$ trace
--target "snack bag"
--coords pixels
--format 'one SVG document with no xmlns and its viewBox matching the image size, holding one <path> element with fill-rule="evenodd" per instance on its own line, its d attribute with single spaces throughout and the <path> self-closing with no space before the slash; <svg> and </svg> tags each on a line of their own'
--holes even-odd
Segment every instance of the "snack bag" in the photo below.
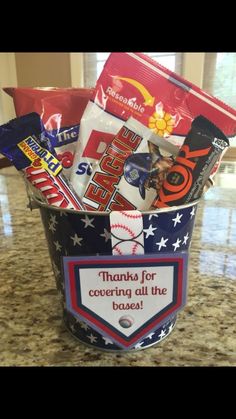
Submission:
<svg viewBox="0 0 236 419">
<path fill-rule="evenodd" d="M 139 121 L 156 134 L 171 142 L 179 147 L 183 144 L 184 139 L 190 129 L 193 119 L 201 114 L 217 125 L 228 137 L 236 135 L 236 111 L 181 77 L 160 65 L 150 58 L 140 53 L 111 53 L 97 82 L 93 96 L 86 108 L 81 121 L 80 133 L 70 179 L 79 196 L 83 196 L 91 171 L 91 166 L 97 163 L 104 151 L 104 144 L 108 145 L 112 138 L 112 134 L 116 134 L 127 119 L 131 116 Z M 94 126 L 94 115 L 96 115 L 96 120 Z"/>
<path fill-rule="evenodd" d="M 17 117 L 33 112 L 37 112 L 40 116 L 45 127 L 44 135 L 49 139 L 51 152 L 56 155 L 63 168 L 63 172 L 69 180 L 69 178 L 74 156 L 75 148 L 79 133 L 79 126 L 82 115 L 89 100 L 92 97 L 93 89 L 71 88 L 3 88 L 4 91 L 13 97 L 14 104 Z"/>
<path fill-rule="evenodd" d="M 50 205 L 54 205 L 63 209 L 67 208 L 80 210 L 84 209 L 82 203 L 73 190 L 65 176 L 61 173 L 63 168 L 57 158 L 46 149 L 39 144 L 39 140 L 42 133 L 43 127 L 38 113 L 32 113 L 12 120 L 0 127 L 0 152 L 12 162 L 19 171 L 21 171 L 30 188 L 29 188 L 33 195 Z"/>
<path fill-rule="evenodd" d="M 161 138 L 156 136 L 146 127 L 135 119 L 131 117 L 122 127 L 118 133 L 107 147 L 100 161 L 94 168 L 89 181 L 82 200 L 87 210 L 108 211 L 135 210 L 148 210 L 163 182 L 168 169 L 173 165 L 174 161 L 173 154 L 178 153 L 178 148 L 167 142 Z"/>
<path fill-rule="evenodd" d="M 109 114 L 105 112 L 93 102 L 89 101 L 81 120 L 79 140 L 75 152 L 74 163 L 72 167 L 71 175 L 70 179 L 73 186 L 79 196 L 82 197 L 84 193 L 90 176 L 94 168 L 102 156 L 105 150 L 115 136 L 124 124 L 123 120 Z"/>
</svg>

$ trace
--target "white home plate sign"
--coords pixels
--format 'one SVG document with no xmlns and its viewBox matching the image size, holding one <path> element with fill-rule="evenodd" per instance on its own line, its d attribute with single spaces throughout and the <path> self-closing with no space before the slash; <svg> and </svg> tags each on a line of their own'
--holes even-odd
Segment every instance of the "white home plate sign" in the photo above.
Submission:
<svg viewBox="0 0 236 419">
<path fill-rule="evenodd" d="M 182 308 L 186 300 L 187 254 L 182 252 L 173 254 L 164 253 L 160 254 L 142 255 L 67 257 L 63 257 L 66 299 L 67 308 L 73 315 L 86 322 L 93 328 L 104 335 L 112 339 L 122 348 L 129 348 L 166 322 L 169 318 Z"/>
</svg>

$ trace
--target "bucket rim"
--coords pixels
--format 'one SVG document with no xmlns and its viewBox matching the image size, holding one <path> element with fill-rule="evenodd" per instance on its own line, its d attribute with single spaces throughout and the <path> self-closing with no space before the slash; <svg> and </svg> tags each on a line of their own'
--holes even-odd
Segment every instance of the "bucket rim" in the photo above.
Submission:
<svg viewBox="0 0 236 419">
<path fill-rule="evenodd" d="M 38 198 L 34 196 L 30 196 L 29 199 L 29 203 L 28 207 L 31 209 L 39 208 L 42 207 L 53 211 L 64 212 L 74 214 L 81 214 L 101 216 L 109 216 L 111 212 L 103 211 L 89 211 L 83 210 L 65 209 L 51 205 L 48 204 L 39 200 Z M 171 212 L 184 209 L 190 207 L 197 206 L 200 200 L 201 199 L 197 199 L 197 200 L 191 202 L 183 205 L 160 208 L 153 210 L 140 211 L 141 214 L 146 215 L 150 215 L 154 214 L 161 213 Z M 127 211 L 129 210 L 124 210 Z"/>
</svg>

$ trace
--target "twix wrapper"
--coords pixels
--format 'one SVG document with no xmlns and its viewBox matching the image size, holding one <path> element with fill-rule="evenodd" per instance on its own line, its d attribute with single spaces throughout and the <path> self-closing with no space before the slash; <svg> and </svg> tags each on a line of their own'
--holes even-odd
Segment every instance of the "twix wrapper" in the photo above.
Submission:
<svg viewBox="0 0 236 419">
<path fill-rule="evenodd" d="M 85 209 L 79 199 L 73 191 L 64 175 L 61 173 L 62 169 L 62 165 L 53 154 L 39 144 L 40 138 L 43 128 L 39 115 L 36 113 L 31 113 L 8 122 L 0 127 L 0 152 L 12 162 L 18 170 L 22 171 L 25 179 L 35 188 L 33 194 L 40 198 L 47 203 L 65 209 L 67 208 L 80 210 Z"/>
<path fill-rule="evenodd" d="M 229 145 L 229 141 L 222 131 L 206 118 L 200 115 L 192 123 L 192 127 L 187 136 L 172 167 L 168 172 L 159 194 L 153 203 L 154 207 L 159 208 L 184 204 L 198 199 L 201 197 L 204 187 L 215 164 L 219 159 L 222 153 Z"/>
</svg>

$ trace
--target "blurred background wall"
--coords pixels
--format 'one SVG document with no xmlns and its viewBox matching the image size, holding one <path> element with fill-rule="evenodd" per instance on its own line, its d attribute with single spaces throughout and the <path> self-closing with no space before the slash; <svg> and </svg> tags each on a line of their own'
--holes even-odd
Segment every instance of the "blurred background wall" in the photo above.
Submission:
<svg viewBox="0 0 236 419">
<path fill-rule="evenodd" d="M 13 103 L 11 98 L 2 91 L 2 87 L 7 86 L 17 86 L 17 77 L 16 70 L 15 53 L 0 53 L 0 124 L 7 122 L 10 119 L 15 117 L 15 113 Z"/>
<path fill-rule="evenodd" d="M 71 86 L 70 57 L 70 53 L 15 53 L 16 68 L 18 85 L 22 87 L 36 86 L 41 87 L 41 86 L 60 87 Z"/>
</svg>

